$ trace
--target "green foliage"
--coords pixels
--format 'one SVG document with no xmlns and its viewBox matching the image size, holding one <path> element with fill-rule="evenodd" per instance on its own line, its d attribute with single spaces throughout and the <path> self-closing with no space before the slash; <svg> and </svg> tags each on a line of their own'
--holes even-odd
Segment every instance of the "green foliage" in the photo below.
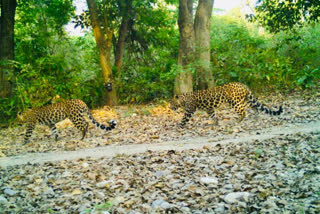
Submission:
<svg viewBox="0 0 320 214">
<path fill-rule="evenodd" d="M 18 90 L 16 94 L 20 97 L 23 103 L 27 104 L 27 107 L 32 107 L 45 104 L 51 98 L 58 95 L 66 99 L 71 98 L 79 98 L 94 106 L 101 104 L 101 98 L 103 81 L 102 81 L 100 69 L 97 59 L 98 58 L 95 45 L 94 40 L 91 34 L 87 34 L 86 36 L 82 37 L 59 40 L 54 40 L 50 41 L 57 47 L 52 52 L 52 54 L 40 58 L 31 63 L 17 63 L 17 70 L 19 70 L 16 81 Z"/>
<path fill-rule="evenodd" d="M 309 88 L 313 82 L 319 80 L 319 59 L 320 55 L 318 39 L 316 39 L 320 32 L 320 24 L 313 24 L 307 25 L 302 28 L 297 28 L 293 31 L 287 32 L 281 32 L 275 35 L 269 35 L 265 33 L 259 33 L 259 28 L 234 18 L 226 16 L 213 18 L 211 37 L 211 45 L 213 58 L 212 62 L 214 75 L 216 80 L 220 84 L 231 81 L 238 81 L 243 82 L 256 89 L 270 88 L 277 89 L 290 89 L 296 87 Z"/>
<path fill-rule="evenodd" d="M 176 20 L 176 14 L 168 10 L 164 4 L 159 3 L 157 8 L 147 8 L 147 11 L 141 7 L 136 13 L 141 14 L 136 18 L 133 32 L 135 39 L 128 42 L 124 59 L 121 77 L 118 81 L 118 92 L 121 103 L 141 103 L 172 96 L 174 80 L 174 74 L 171 70 L 176 63 L 178 48 L 178 29 L 175 28 Z M 133 35 L 129 34 L 128 36 L 129 40 Z"/>
<path fill-rule="evenodd" d="M 14 64 L 16 72 L 11 74 L 11 78 L 16 84 L 14 95 L 7 99 L 0 100 L 1 105 L 0 110 L 4 115 L 14 118 L 17 111 L 21 111 L 27 108 L 38 106 L 48 103 L 50 99 L 58 95 L 64 98 L 78 98 L 83 100 L 91 106 L 101 105 L 103 86 L 96 45 L 92 34 L 88 34 L 82 37 L 69 38 L 64 32 L 63 25 L 69 21 L 73 12 L 72 1 L 65 0 L 43 1 L 29 0 L 31 1 L 20 2 L 16 15 L 15 30 L 15 60 Z M 63 14 L 59 14 L 62 10 Z"/>
<path fill-rule="evenodd" d="M 298 25 L 301 26 L 303 25 L 305 21 L 310 22 L 319 21 L 320 13 L 320 0 L 307 0 L 309 1 L 301 0 L 295 0 L 297 1 L 289 0 L 281 0 L 283 1 L 275 0 L 259 0 L 256 9 L 255 14 L 249 15 L 249 20 L 253 21 L 257 21 L 268 29 L 272 32 L 278 32 L 282 30 L 286 30 L 291 29 Z"/>
<path fill-rule="evenodd" d="M 166 98 L 171 96 L 173 91 L 174 75 L 171 71 L 171 68 L 177 60 L 171 59 L 166 57 L 169 53 L 159 49 L 157 50 L 162 53 L 160 53 L 157 54 L 163 54 L 163 57 L 155 57 L 159 59 L 156 59 L 148 54 L 144 55 L 143 61 L 134 60 L 126 61 L 123 68 L 124 71 L 121 80 L 118 84 L 118 90 L 119 96 L 121 103 L 142 103 L 150 101 L 157 99 Z M 152 51 L 156 51 L 154 48 Z"/>
</svg>

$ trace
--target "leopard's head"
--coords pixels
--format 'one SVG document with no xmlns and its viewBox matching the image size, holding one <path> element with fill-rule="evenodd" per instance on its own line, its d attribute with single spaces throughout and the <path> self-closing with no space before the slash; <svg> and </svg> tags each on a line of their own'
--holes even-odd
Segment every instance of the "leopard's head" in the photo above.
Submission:
<svg viewBox="0 0 320 214">
<path fill-rule="evenodd" d="M 175 111 L 180 107 L 182 107 L 182 95 L 173 95 L 175 96 L 171 99 L 173 100 L 170 100 L 169 105 L 170 103 L 170 108 Z"/>
<path fill-rule="evenodd" d="M 17 117 L 17 121 L 20 122 L 25 122 L 32 113 L 32 111 L 33 110 L 29 109 L 27 110 L 26 110 L 22 112 L 18 112 Z"/>
</svg>

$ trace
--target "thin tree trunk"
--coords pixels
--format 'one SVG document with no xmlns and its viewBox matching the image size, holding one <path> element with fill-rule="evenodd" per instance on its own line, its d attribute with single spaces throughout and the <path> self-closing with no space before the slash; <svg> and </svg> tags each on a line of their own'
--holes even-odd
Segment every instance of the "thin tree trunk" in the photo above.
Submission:
<svg viewBox="0 0 320 214">
<path fill-rule="evenodd" d="M 91 23 L 93 30 L 94 35 L 99 52 L 99 57 L 102 70 L 102 71 L 106 93 L 106 104 L 110 106 L 116 105 L 118 104 L 115 86 L 112 74 L 111 57 L 112 32 L 107 28 L 106 31 L 107 37 L 107 41 L 101 28 L 99 23 L 97 6 L 95 2 L 95 0 L 87 0 L 87 2 L 91 19 Z M 108 25 L 104 23 L 102 23 L 106 26 Z M 106 19 L 105 22 L 107 21 Z"/>
<path fill-rule="evenodd" d="M 192 6 L 193 0 L 179 0 L 179 16 L 178 21 L 180 36 L 179 42 L 178 65 L 183 69 L 177 75 L 175 79 L 174 90 L 174 94 L 180 94 L 192 91 L 193 89 L 192 83 L 193 81 L 192 74 L 191 70 L 189 66 L 194 60 L 194 50 L 195 52 L 194 43 L 195 39 L 193 27 L 193 10 Z"/>
<path fill-rule="evenodd" d="M 119 80 L 120 80 L 121 76 L 121 71 L 123 59 L 124 50 L 125 44 L 125 40 L 128 30 L 129 22 L 129 18 L 127 17 L 123 17 L 119 31 L 119 37 L 117 41 L 115 55 L 115 65 L 117 69 L 117 72 Z"/>
<path fill-rule="evenodd" d="M 198 65 L 196 71 L 196 77 L 197 75 L 196 81 L 197 89 L 202 90 L 200 89 L 205 89 L 212 88 L 214 85 L 213 75 L 210 66 L 210 22 L 212 11 L 214 0 L 199 0 L 199 1 L 196 13 L 194 26 L 195 34 L 196 54 L 196 58 Z"/>
<path fill-rule="evenodd" d="M 9 80 L 9 75 L 10 73 L 13 77 L 14 69 L 8 62 L 8 60 L 14 60 L 14 20 L 16 7 L 17 3 L 16 0 L 0 0 L 1 11 L 0 22 L 0 97 L 6 98 L 11 96 L 13 92 L 13 80 Z"/>
</svg>

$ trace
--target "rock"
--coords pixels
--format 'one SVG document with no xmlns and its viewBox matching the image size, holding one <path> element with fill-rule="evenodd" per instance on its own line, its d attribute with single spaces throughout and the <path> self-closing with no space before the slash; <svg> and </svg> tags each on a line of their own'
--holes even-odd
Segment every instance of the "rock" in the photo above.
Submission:
<svg viewBox="0 0 320 214">
<path fill-rule="evenodd" d="M 55 194 L 52 188 L 51 187 L 47 188 L 47 190 L 43 193 L 48 196 L 53 197 Z"/>
<path fill-rule="evenodd" d="M 180 211 L 183 213 L 190 213 L 190 208 L 186 207 L 182 207 L 181 209 L 180 207 Z"/>
<path fill-rule="evenodd" d="M 250 193 L 246 192 L 233 192 L 235 193 L 231 193 L 227 194 L 224 198 L 224 201 L 230 204 L 235 203 L 239 201 L 247 201 L 248 199 L 251 195 Z"/>
<path fill-rule="evenodd" d="M 4 191 L 4 193 L 10 196 L 13 196 L 17 194 L 17 192 L 9 188 L 6 188 Z"/>
<path fill-rule="evenodd" d="M 8 202 L 8 201 L 4 196 L 0 196 L 0 204 L 4 204 Z"/>
<path fill-rule="evenodd" d="M 265 176 L 261 174 L 256 174 L 258 175 L 254 176 L 254 179 L 257 180 L 263 180 L 261 179 L 265 178 Z"/>
<path fill-rule="evenodd" d="M 119 207 L 115 209 L 115 213 L 124 214 L 126 214 L 127 213 L 125 209 L 121 207 Z"/>
<path fill-rule="evenodd" d="M 233 189 L 233 185 L 232 184 L 228 184 L 224 186 L 224 189 L 228 190 L 232 190 Z"/>
<path fill-rule="evenodd" d="M 161 208 L 166 210 L 167 209 L 171 208 L 171 205 L 167 202 L 161 199 L 160 199 L 153 201 L 151 206 L 152 208 L 161 207 Z"/>
<path fill-rule="evenodd" d="M 169 173 L 166 171 L 156 171 L 154 174 L 155 177 L 160 177 L 165 176 Z"/>
<path fill-rule="evenodd" d="M 218 184 L 218 179 L 214 177 L 201 177 L 200 180 L 201 183 L 208 184 Z"/>
<path fill-rule="evenodd" d="M 215 213 L 219 213 L 217 214 L 221 213 L 225 213 L 225 207 L 224 206 L 220 206 L 214 209 Z"/>
<path fill-rule="evenodd" d="M 132 210 L 127 213 L 129 214 L 142 214 L 142 213 Z"/>
<path fill-rule="evenodd" d="M 237 203 L 239 207 L 243 208 L 247 208 L 247 206 L 246 202 L 238 201 Z"/>
<path fill-rule="evenodd" d="M 264 202 L 263 203 L 264 208 L 268 209 L 269 210 L 273 210 L 277 208 L 278 207 L 275 202 L 276 201 L 276 197 L 270 197 Z"/>
<path fill-rule="evenodd" d="M 110 214 L 110 212 L 108 211 L 95 211 L 91 212 L 91 214 Z M 86 213 L 88 213 L 87 211 Z"/>
<path fill-rule="evenodd" d="M 108 188 L 110 184 L 115 183 L 112 181 L 108 180 L 104 180 L 96 184 L 96 187 L 101 188 Z"/>
<path fill-rule="evenodd" d="M 84 214 L 88 213 L 88 211 L 87 210 L 91 207 L 89 203 L 84 203 L 86 204 L 81 204 L 79 208 L 78 209 L 79 214 Z M 93 211 L 92 211 L 89 213 L 93 213 Z"/>
<path fill-rule="evenodd" d="M 102 192 L 96 192 L 96 194 L 97 198 L 104 199 L 105 199 L 105 194 Z"/>
<path fill-rule="evenodd" d="M 72 176 L 72 173 L 68 171 L 66 171 L 62 173 L 61 177 L 64 178 Z"/>
<path fill-rule="evenodd" d="M 235 177 L 240 180 L 244 180 L 245 179 L 245 175 L 242 173 L 237 173 L 236 172 Z"/>
<path fill-rule="evenodd" d="M 89 164 L 87 162 L 83 162 L 85 163 L 82 163 L 82 167 L 85 168 L 89 167 Z"/>
</svg>

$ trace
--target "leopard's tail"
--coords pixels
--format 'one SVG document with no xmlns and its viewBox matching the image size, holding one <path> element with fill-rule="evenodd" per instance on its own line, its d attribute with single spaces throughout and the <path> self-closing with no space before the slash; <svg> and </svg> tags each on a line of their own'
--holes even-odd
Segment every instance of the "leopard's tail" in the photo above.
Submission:
<svg viewBox="0 0 320 214">
<path fill-rule="evenodd" d="M 110 120 L 109 122 L 109 126 L 108 126 L 101 124 L 94 119 L 89 110 L 87 110 L 87 114 L 89 118 L 92 122 L 95 125 L 99 128 L 103 130 L 109 131 L 115 128 L 117 124 L 115 120 Z"/>
<path fill-rule="evenodd" d="M 279 106 L 279 109 L 275 111 L 276 110 L 272 110 L 264 106 L 263 104 L 259 103 L 259 101 L 255 98 L 254 97 L 252 94 L 249 94 L 248 97 L 248 102 L 250 106 L 251 107 L 257 109 L 258 111 L 262 111 L 266 113 L 266 114 L 273 115 L 281 115 L 279 114 L 283 113 L 283 109 L 282 106 Z"/>
</svg>

